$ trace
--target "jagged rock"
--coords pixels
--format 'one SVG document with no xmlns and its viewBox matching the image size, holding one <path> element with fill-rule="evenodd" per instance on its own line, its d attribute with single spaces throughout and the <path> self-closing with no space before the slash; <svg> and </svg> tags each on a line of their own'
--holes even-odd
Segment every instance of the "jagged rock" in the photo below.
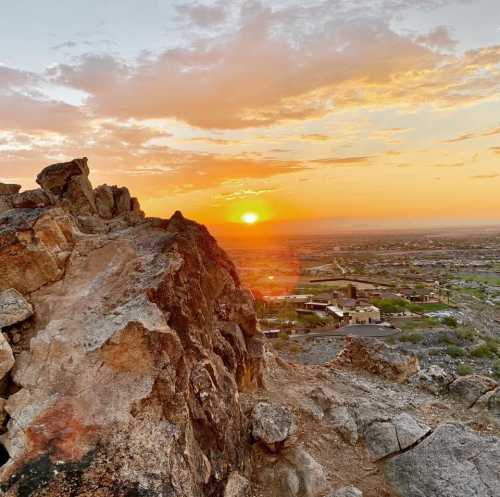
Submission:
<svg viewBox="0 0 500 497">
<path fill-rule="evenodd" d="M 13 208 L 12 200 L 13 196 L 14 195 L 0 195 L 0 214 L 9 210 Z"/>
<path fill-rule="evenodd" d="M 344 343 L 344 347 L 332 364 L 334 365 L 364 370 L 370 373 L 382 376 L 388 379 L 400 382 L 405 382 L 410 377 L 419 371 L 419 363 L 417 357 L 412 355 L 404 355 L 377 339 L 373 338 L 346 336 Z"/>
<path fill-rule="evenodd" d="M 0 332 L 0 380 L 4 378 L 7 373 L 12 369 L 15 363 L 14 355 L 10 346 L 7 340 L 4 335 Z"/>
<path fill-rule="evenodd" d="M 295 426 L 292 412 L 287 406 L 269 403 L 270 402 L 259 402 L 254 407 L 251 414 L 252 432 L 254 439 L 262 442 L 271 450 L 276 450 L 282 447 L 284 441 L 294 432 Z"/>
<path fill-rule="evenodd" d="M 87 158 L 82 158 L 63 163 L 59 163 L 46 167 L 37 177 L 37 182 L 45 192 L 57 198 L 60 203 L 71 211 L 74 215 L 91 215 L 96 213 L 95 196 L 89 178 L 89 169 L 87 163 Z"/>
<path fill-rule="evenodd" d="M 7 195 L 13 195 L 18 193 L 21 188 L 21 185 L 15 184 L 10 184 L 0 183 L 0 196 Z"/>
<path fill-rule="evenodd" d="M 249 481 L 244 477 L 235 471 L 230 474 L 226 485 L 224 493 L 224 497 L 251 497 L 251 486 Z"/>
<path fill-rule="evenodd" d="M 363 493 L 360 490 L 353 486 L 347 486 L 341 488 L 334 492 L 331 497 L 363 497 Z"/>
<path fill-rule="evenodd" d="M 364 433 L 366 445 L 372 457 L 376 460 L 386 457 L 406 449 L 421 439 L 430 432 L 430 427 L 418 422 L 411 416 L 405 413 L 402 413 L 387 421 L 375 421 L 367 427 Z"/>
<path fill-rule="evenodd" d="M 287 450 L 284 454 L 285 459 L 292 465 L 300 481 L 300 488 L 305 497 L 316 497 L 322 494 L 326 488 L 327 481 L 323 467 L 302 447 L 295 447 Z"/>
<path fill-rule="evenodd" d="M 433 433 L 414 448 L 390 459 L 386 462 L 385 471 L 387 479 L 399 496 L 407 497 L 500 497 L 500 441 L 497 437 L 481 435 L 460 424 L 445 424 L 438 427 Z"/>
<path fill-rule="evenodd" d="M 488 377 L 480 375 L 474 374 L 461 377 L 458 378 L 449 385 L 449 390 L 451 394 L 471 406 L 483 395 L 487 392 L 494 389 L 497 385 L 495 381 Z"/>
<path fill-rule="evenodd" d="M 65 262 L 73 246 L 76 230 L 74 221 L 65 210 L 57 208 L 50 209 L 15 209 L 0 214 L 0 290 L 13 288 L 24 294 L 31 292 L 50 282 L 54 282 L 61 278 L 64 273 Z"/>
<path fill-rule="evenodd" d="M 110 219 L 114 216 L 115 208 L 115 202 L 114 198 L 113 187 L 109 186 L 105 184 L 98 187 L 94 190 L 96 205 L 97 210 L 99 215 L 104 219 Z"/>
<path fill-rule="evenodd" d="M 455 377 L 447 372 L 442 368 L 436 365 L 431 365 L 426 369 L 419 372 L 417 376 L 417 381 L 420 387 L 436 395 L 441 394 L 446 392 L 450 383 L 454 381 Z"/>
<path fill-rule="evenodd" d="M 12 288 L 0 291 L 0 329 L 14 324 L 23 321 L 28 318 L 33 314 L 33 309 L 31 305 L 17 290 Z"/>
<path fill-rule="evenodd" d="M 262 348 L 250 293 L 242 289 L 235 267 L 204 227 L 186 219 L 178 212 L 166 221 L 151 219 L 124 230 L 112 220 L 104 233 L 82 235 L 74 226 L 83 209 L 70 209 L 67 193 L 87 176 L 86 162 L 74 161 L 45 170 L 39 177 L 40 184 L 57 199 L 57 207 L 38 209 L 16 209 L 0 215 L 0 285 L 29 294 L 36 318 L 28 348 L 20 349 L 12 376 L 16 388 L 4 406 L 10 418 L 1 440 L 11 459 L 0 470 L 0 487 L 7 497 L 24 497 L 28 484 L 30 497 L 48 495 L 55 497 L 98 495 L 102 497 L 122 497 L 134 495 L 185 497 L 224 494 L 224 482 L 233 468 L 242 467 L 249 427 L 239 403 L 239 390 L 252 390 L 262 385 Z M 5 341 L 5 372 L 13 366 L 12 352 Z"/>
<path fill-rule="evenodd" d="M 6 411 L 5 410 L 6 399 L 0 397 L 0 426 L 3 426 L 6 420 L 8 415 Z"/>
<path fill-rule="evenodd" d="M 14 208 L 40 208 L 49 206 L 52 202 L 48 195 L 41 189 L 33 189 L 24 191 L 13 196 L 12 200 L 12 204 Z"/>
</svg>

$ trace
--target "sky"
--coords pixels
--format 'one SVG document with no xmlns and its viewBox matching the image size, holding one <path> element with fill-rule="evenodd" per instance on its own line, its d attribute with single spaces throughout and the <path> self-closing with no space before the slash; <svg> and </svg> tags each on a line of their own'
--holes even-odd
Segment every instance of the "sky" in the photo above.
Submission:
<svg viewBox="0 0 500 497">
<path fill-rule="evenodd" d="M 127 185 L 149 215 L 169 217 L 175 209 L 212 227 L 241 222 L 249 212 L 260 222 L 306 226 L 382 226 L 500 224 L 500 9 L 497 0 L 217 0 L 207 1 L 116 0 L 58 1 L 19 0 L 3 4 L 0 19 L 0 181 L 19 183 L 25 188 L 35 188 L 34 176 L 47 164 L 88 156 L 92 183 Z"/>
</svg>

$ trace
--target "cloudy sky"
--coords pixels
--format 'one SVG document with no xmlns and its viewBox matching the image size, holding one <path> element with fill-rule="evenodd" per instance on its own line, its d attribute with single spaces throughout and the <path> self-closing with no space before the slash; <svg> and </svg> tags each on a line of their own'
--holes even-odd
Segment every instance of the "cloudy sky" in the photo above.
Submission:
<svg viewBox="0 0 500 497">
<path fill-rule="evenodd" d="M 457 222 L 500 222 L 500 11 L 498 0 L 214 0 L 115 0 L 59 1 L 19 0 L 3 4 L 0 20 L 0 181 L 21 183 L 25 188 L 34 187 L 34 174 L 48 164 L 81 156 L 88 156 L 94 184 L 125 184 L 139 197 L 147 214 L 169 216 L 175 208 L 209 225 L 237 221 L 245 211 L 256 212 L 264 221 L 337 219 L 352 223 L 368 220 L 377 223 L 453 220 Z"/>
</svg>

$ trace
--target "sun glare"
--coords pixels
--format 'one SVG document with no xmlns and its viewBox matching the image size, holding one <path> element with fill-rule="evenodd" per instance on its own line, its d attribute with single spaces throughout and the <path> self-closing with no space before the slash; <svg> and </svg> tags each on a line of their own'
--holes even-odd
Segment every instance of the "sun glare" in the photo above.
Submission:
<svg viewBox="0 0 500 497">
<path fill-rule="evenodd" d="M 247 212 L 242 215 L 241 220 L 246 224 L 253 224 L 257 222 L 258 220 L 258 216 L 256 213 L 252 212 Z"/>
</svg>

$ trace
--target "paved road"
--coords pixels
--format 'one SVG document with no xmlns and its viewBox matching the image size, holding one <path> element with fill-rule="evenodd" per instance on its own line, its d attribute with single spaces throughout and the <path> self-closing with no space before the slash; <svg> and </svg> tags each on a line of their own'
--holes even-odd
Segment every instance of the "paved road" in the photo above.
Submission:
<svg viewBox="0 0 500 497">
<path fill-rule="evenodd" d="M 289 338 L 302 337 L 342 337 L 350 335 L 352 336 L 373 337 L 386 337 L 398 334 L 400 330 L 379 325 L 372 324 L 368 325 L 350 325 L 340 328 L 317 328 L 311 331 L 310 333 L 301 335 L 293 335 Z"/>
</svg>

